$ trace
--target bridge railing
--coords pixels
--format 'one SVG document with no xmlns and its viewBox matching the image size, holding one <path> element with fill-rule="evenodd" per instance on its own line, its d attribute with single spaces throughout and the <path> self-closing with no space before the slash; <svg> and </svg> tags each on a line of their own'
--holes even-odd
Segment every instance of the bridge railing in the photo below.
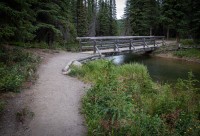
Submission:
<svg viewBox="0 0 200 136">
<path fill-rule="evenodd" d="M 94 53 L 98 52 L 100 55 L 101 53 L 100 49 L 101 50 L 105 49 L 109 49 L 113 48 L 115 52 L 116 51 L 120 51 L 120 48 L 123 48 L 128 47 L 130 51 L 131 50 L 136 50 L 134 49 L 138 46 L 143 46 L 144 49 L 150 45 L 152 45 L 155 47 L 159 45 L 160 44 L 165 45 L 164 36 L 104 36 L 102 37 L 79 37 L 75 38 L 79 41 L 80 49 L 80 51 L 83 51 L 85 49 L 90 49 L 94 51 Z"/>
</svg>

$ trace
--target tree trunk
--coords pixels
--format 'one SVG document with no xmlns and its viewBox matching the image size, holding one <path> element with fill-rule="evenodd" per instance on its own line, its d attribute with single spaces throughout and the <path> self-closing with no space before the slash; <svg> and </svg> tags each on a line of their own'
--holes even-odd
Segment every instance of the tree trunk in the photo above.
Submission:
<svg viewBox="0 0 200 136">
<path fill-rule="evenodd" d="M 179 32 L 176 32 L 176 40 L 178 44 L 180 41 L 180 37 Z"/>
<path fill-rule="evenodd" d="M 150 27 L 150 36 L 152 36 L 152 27 Z"/>
<path fill-rule="evenodd" d="M 167 28 L 167 40 L 169 40 L 169 25 Z"/>
</svg>

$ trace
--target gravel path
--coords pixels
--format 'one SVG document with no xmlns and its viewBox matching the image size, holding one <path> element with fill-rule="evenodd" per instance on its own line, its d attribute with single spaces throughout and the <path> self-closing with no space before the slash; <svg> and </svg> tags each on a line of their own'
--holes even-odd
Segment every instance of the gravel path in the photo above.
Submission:
<svg viewBox="0 0 200 136">
<path fill-rule="evenodd" d="M 29 129 L 29 135 L 36 136 L 82 136 L 86 135 L 87 131 L 85 126 L 83 117 L 80 113 L 80 102 L 81 98 L 85 92 L 87 85 L 74 78 L 61 74 L 61 71 L 67 63 L 75 59 L 86 56 L 86 55 L 82 54 L 72 53 L 65 53 L 63 52 L 50 59 L 47 63 L 40 66 L 39 71 L 39 78 L 35 86 L 32 88 L 34 93 L 33 100 L 31 104 L 31 109 L 34 113 L 34 119 L 30 122 Z"/>
</svg>

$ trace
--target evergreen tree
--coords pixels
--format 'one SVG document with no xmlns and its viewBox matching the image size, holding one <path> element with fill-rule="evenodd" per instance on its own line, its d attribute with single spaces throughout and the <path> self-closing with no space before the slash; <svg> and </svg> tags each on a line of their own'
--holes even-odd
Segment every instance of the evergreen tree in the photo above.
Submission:
<svg viewBox="0 0 200 136">
<path fill-rule="evenodd" d="M 100 0 L 99 3 L 99 9 L 98 13 L 97 17 L 98 15 L 97 22 L 98 22 L 97 33 L 98 36 L 108 36 L 109 34 L 110 29 L 109 10 L 110 10 L 108 5 L 107 1 L 105 2 Z"/>
<path fill-rule="evenodd" d="M 0 17 L 1 15 L 0 22 L 0 40 L 2 41 L 13 40 L 25 42 L 27 41 L 31 41 L 34 37 L 33 31 L 34 32 L 36 28 L 33 24 L 33 23 L 35 20 L 35 14 L 31 8 L 31 4 L 35 3 L 37 1 L 31 0 L 33 1 L 27 0 L 22 1 L 24 2 L 17 0 L 2 0 L 0 3 Z"/>
<path fill-rule="evenodd" d="M 35 10 L 37 14 L 36 18 L 37 20 L 37 24 L 36 39 L 39 41 L 46 41 L 50 47 L 56 39 L 60 36 L 61 36 L 61 32 L 58 28 L 59 23 L 61 23 L 61 16 L 58 14 L 61 12 L 61 8 L 60 7 L 57 3 L 53 2 L 48 2 L 48 0 L 39 0 L 37 4 L 34 6 L 38 8 L 33 9 Z"/>
<path fill-rule="evenodd" d="M 186 5 L 186 1 L 184 0 L 183 1 L 177 0 L 176 1 L 172 0 L 163 0 L 163 8 L 162 6 L 163 12 L 164 23 L 166 21 L 168 25 L 167 24 L 168 29 L 168 33 L 170 28 L 175 30 L 176 32 L 176 37 L 178 42 L 180 38 L 180 34 L 185 34 L 183 33 L 188 32 L 188 20 L 186 19 L 186 15 L 184 11 L 186 8 L 187 10 Z"/>
<path fill-rule="evenodd" d="M 118 27 L 117 23 L 116 19 L 117 21 L 116 14 L 116 4 L 115 0 L 110 0 L 110 6 L 109 4 L 110 12 L 110 17 L 109 15 L 110 21 L 110 35 L 114 36 L 118 34 Z"/>
<path fill-rule="evenodd" d="M 153 34 L 153 29 L 157 29 L 156 28 L 159 23 L 159 19 L 160 15 L 159 10 L 159 5 L 157 1 L 155 0 L 146 0 L 144 4 L 144 15 L 146 19 L 145 18 L 146 25 L 148 28 L 146 29 L 149 29 L 149 35 L 152 36 Z"/>
<path fill-rule="evenodd" d="M 100 36 L 110 36 L 117 35 L 118 30 L 117 26 L 116 15 L 116 7 L 115 0 L 106 1 L 100 0 L 99 3 L 99 7 L 97 22 L 98 22 L 97 25 L 98 25 L 97 28 L 97 35 Z"/>
<path fill-rule="evenodd" d="M 190 24 L 190 28 L 192 37 L 194 37 L 194 39 L 198 42 L 200 42 L 199 40 L 200 38 L 200 7 L 199 9 L 200 5 L 200 1 L 198 0 L 194 0 L 192 1 L 191 2 L 191 7 L 189 13 L 190 17 L 189 19 L 191 20 Z"/>
<path fill-rule="evenodd" d="M 77 35 L 80 36 L 87 36 L 88 29 L 88 25 L 87 14 L 86 4 L 84 4 L 83 0 L 77 0 Z"/>
<path fill-rule="evenodd" d="M 155 29 L 157 27 L 159 18 L 159 5 L 157 1 L 155 0 L 128 0 L 126 4 L 125 15 L 125 23 L 126 27 L 129 27 L 125 30 L 129 30 L 129 33 L 132 35 L 153 35 L 153 29 Z M 131 32 L 130 30 L 131 28 Z"/>
<path fill-rule="evenodd" d="M 126 7 L 125 7 L 123 19 L 124 23 L 124 31 L 122 32 L 123 34 L 124 35 L 128 36 L 133 34 L 132 27 L 131 29 L 130 15 L 130 7 L 131 5 L 130 0 L 127 0 L 126 3 Z"/>
<path fill-rule="evenodd" d="M 97 1 L 95 0 L 88 0 L 88 13 L 87 11 L 88 15 L 88 25 L 89 23 L 88 30 L 88 36 L 95 36 L 96 34 L 96 26 L 97 12 Z"/>
</svg>

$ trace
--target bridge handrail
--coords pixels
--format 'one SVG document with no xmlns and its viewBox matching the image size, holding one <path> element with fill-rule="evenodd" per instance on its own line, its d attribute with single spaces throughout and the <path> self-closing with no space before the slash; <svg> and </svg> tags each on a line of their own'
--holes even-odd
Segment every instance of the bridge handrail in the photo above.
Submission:
<svg viewBox="0 0 200 136">
<path fill-rule="evenodd" d="M 161 39 L 164 46 L 165 44 L 164 40 L 165 36 L 101 36 L 97 37 L 78 37 L 75 39 L 79 40 L 80 47 L 80 51 L 82 51 L 83 47 L 84 47 L 83 44 L 87 44 L 91 45 L 86 47 L 93 47 L 94 52 L 95 54 L 97 50 L 100 55 L 101 53 L 98 46 L 100 45 L 102 48 L 104 43 L 105 45 L 112 44 L 113 44 L 114 50 L 118 49 L 119 52 L 118 44 L 119 45 L 121 40 L 121 43 L 124 39 L 125 40 L 124 44 L 129 44 L 129 48 L 131 51 L 132 47 L 134 49 L 136 45 L 132 44 L 139 42 L 142 46 L 143 44 L 143 48 L 148 47 L 149 47 L 148 44 L 149 40 L 154 46 L 158 45 L 156 41 L 157 40 Z"/>
<path fill-rule="evenodd" d="M 110 40 L 125 39 L 135 39 L 150 38 L 165 38 L 165 36 L 101 36 L 97 37 L 78 37 L 75 39 L 80 40 L 109 40 L 110 38 Z"/>
</svg>

